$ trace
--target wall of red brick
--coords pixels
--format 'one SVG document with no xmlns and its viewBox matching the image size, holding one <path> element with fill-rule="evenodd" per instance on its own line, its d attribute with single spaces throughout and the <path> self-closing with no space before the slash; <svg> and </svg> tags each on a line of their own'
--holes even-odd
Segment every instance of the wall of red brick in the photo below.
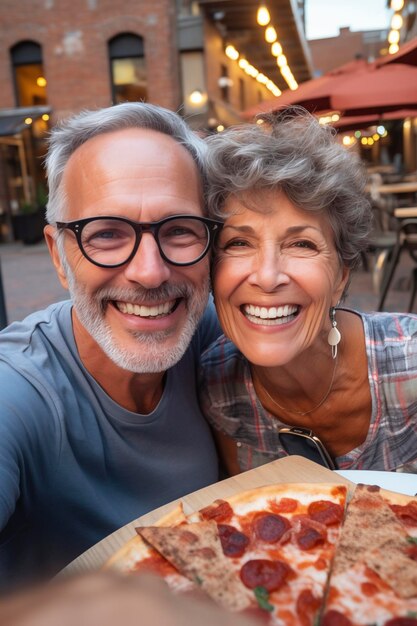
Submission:
<svg viewBox="0 0 417 626">
<path fill-rule="evenodd" d="M 0 108 L 15 106 L 10 55 L 10 47 L 23 40 L 32 40 L 42 45 L 44 71 L 48 84 L 47 88 L 48 104 L 53 108 L 53 121 L 85 108 L 93 108 L 111 105 L 111 90 L 107 43 L 110 38 L 125 31 L 144 37 L 145 56 L 148 80 L 148 101 L 176 110 L 180 102 L 178 79 L 178 58 L 176 40 L 175 1 L 171 0 L 1 0 L 0 23 Z"/>
</svg>

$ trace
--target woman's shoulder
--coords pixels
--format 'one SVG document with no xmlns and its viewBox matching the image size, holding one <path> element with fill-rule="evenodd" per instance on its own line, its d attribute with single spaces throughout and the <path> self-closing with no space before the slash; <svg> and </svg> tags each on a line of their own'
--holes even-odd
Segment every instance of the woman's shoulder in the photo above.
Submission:
<svg viewBox="0 0 417 626">
<path fill-rule="evenodd" d="M 417 343 L 417 314 L 398 312 L 363 312 L 345 308 L 344 310 L 357 315 L 362 319 L 366 338 L 376 342 L 386 342 L 392 340 L 399 346 L 403 342 L 409 343 L 411 341 Z"/>
</svg>

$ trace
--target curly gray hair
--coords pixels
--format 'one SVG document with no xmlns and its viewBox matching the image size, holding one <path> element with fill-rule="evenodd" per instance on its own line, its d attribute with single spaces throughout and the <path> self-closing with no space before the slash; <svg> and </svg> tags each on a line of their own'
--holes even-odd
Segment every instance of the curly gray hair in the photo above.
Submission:
<svg viewBox="0 0 417 626">
<path fill-rule="evenodd" d="M 352 269 L 359 264 L 362 252 L 366 249 L 372 217 L 370 205 L 364 194 L 365 171 L 360 159 L 337 142 L 334 130 L 320 125 L 316 118 L 301 107 L 289 107 L 274 114 L 260 116 L 264 124 L 247 124 L 230 128 L 207 139 L 208 151 L 206 162 L 207 166 L 208 190 L 207 197 L 209 216 L 224 220 L 227 216 L 224 205 L 231 195 L 242 199 L 255 192 L 273 190 L 282 191 L 294 205 L 304 210 L 327 213 L 335 238 L 335 245 L 342 264 Z"/>
<path fill-rule="evenodd" d="M 186 148 L 193 158 L 200 173 L 204 185 L 204 163 L 206 148 L 204 141 L 195 134 L 186 124 L 179 115 L 172 111 L 147 103 L 128 102 L 94 111 L 84 111 L 60 123 L 52 130 L 49 142 L 49 148 L 46 160 L 46 169 L 49 188 L 49 198 L 47 206 L 46 216 L 49 224 L 63 219 L 67 199 L 61 184 L 64 170 L 69 159 L 75 150 L 90 139 L 98 135 L 128 128 L 140 128 L 153 130 L 170 136 Z"/>
</svg>

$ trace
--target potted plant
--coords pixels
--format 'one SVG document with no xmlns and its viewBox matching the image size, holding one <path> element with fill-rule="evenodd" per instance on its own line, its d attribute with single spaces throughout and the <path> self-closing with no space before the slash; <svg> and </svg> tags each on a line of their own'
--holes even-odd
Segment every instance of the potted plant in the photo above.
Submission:
<svg viewBox="0 0 417 626">
<path fill-rule="evenodd" d="M 15 240 L 21 240 L 24 244 L 28 245 L 36 243 L 42 240 L 43 236 L 43 230 L 46 223 L 45 220 L 46 193 L 41 185 L 37 188 L 36 203 L 26 202 L 21 202 L 20 209 L 12 218 L 13 232 Z"/>
</svg>

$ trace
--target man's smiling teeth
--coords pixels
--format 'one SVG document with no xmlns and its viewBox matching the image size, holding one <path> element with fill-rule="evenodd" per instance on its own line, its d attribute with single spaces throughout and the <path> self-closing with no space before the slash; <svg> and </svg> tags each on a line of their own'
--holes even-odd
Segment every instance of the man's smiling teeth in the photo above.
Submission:
<svg viewBox="0 0 417 626">
<path fill-rule="evenodd" d="M 287 305 L 276 307 L 262 307 L 249 304 L 243 306 L 243 311 L 245 315 L 251 322 L 259 324 L 281 324 L 286 323 L 292 320 L 297 312 L 299 307 L 296 305 Z"/>
<path fill-rule="evenodd" d="M 142 317 L 156 317 L 160 315 L 165 315 L 169 314 L 175 305 L 176 301 L 172 300 L 165 303 L 151 306 L 140 305 L 131 303 L 123 302 L 117 302 L 115 303 L 117 307 L 122 313 L 126 313 Z"/>
</svg>

